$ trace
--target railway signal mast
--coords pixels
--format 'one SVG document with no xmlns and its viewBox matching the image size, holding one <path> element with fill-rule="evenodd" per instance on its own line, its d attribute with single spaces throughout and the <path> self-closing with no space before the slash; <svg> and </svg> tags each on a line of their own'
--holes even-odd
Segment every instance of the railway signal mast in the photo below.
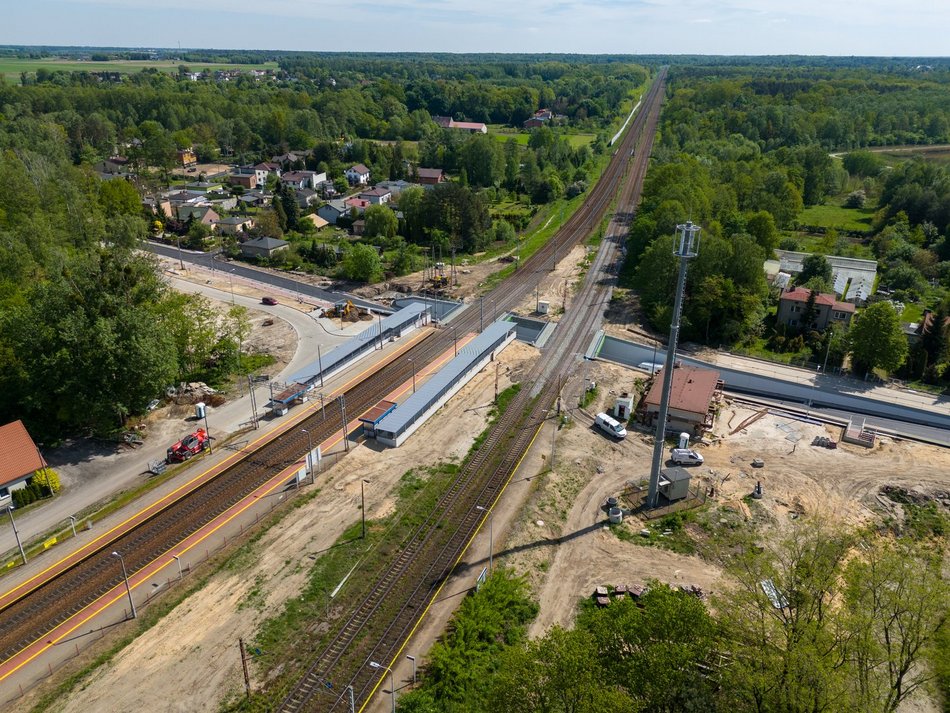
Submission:
<svg viewBox="0 0 950 713">
<path fill-rule="evenodd" d="M 698 234 L 701 228 L 689 222 L 677 225 L 679 236 L 679 245 L 674 247 L 674 255 L 680 259 L 669 342 L 666 354 L 663 371 L 663 385 L 659 410 L 650 476 L 647 503 L 647 508 L 656 508 L 659 483 L 660 468 L 662 463 L 665 444 L 665 438 L 673 371 L 680 327 L 683 300 L 688 261 L 697 256 L 698 244 Z"/>
</svg>

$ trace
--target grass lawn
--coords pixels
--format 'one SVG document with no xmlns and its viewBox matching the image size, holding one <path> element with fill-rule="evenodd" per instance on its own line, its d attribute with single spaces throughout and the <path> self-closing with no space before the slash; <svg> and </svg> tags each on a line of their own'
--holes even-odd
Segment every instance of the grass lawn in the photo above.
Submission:
<svg viewBox="0 0 950 713">
<path fill-rule="evenodd" d="M 146 68 L 155 68 L 168 73 L 176 73 L 180 65 L 184 64 L 193 72 L 199 72 L 205 69 L 215 70 L 222 69 L 240 69 L 248 71 L 255 69 L 278 69 L 277 64 L 273 62 L 251 65 L 244 64 L 185 62 L 166 60 L 121 60 L 100 62 L 72 60 L 44 59 L 29 59 L 12 58 L 8 59 L 0 59 L 0 76 L 18 83 L 21 72 L 35 72 L 41 68 L 49 70 L 87 71 L 91 72 L 108 71 L 127 73 L 134 73 Z"/>
<path fill-rule="evenodd" d="M 871 225 L 874 212 L 873 208 L 853 209 L 831 204 L 807 207 L 797 218 L 799 224 L 809 226 L 816 226 L 826 228 L 834 228 L 838 230 L 855 231 L 870 233 L 872 229 Z"/>
</svg>

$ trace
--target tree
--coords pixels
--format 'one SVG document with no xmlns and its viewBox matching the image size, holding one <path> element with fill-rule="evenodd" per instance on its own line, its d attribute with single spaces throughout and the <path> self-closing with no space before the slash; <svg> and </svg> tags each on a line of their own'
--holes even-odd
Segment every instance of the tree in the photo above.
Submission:
<svg viewBox="0 0 950 713">
<path fill-rule="evenodd" d="M 900 318 L 894 307 L 888 302 L 878 302 L 869 306 L 857 317 L 850 331 L 850 349 L 853 362 L 859 371 L 880 368 L 888 372 L 896 371 L 903 363 L 908 353 L 908 343 L 901 327 Z"/>
<path fill-rule="evenodd" d="M 759 246 L 763 248 L 767 257 L 772 257 L 774 249 L 778 246 L 779 238 L 779 234 L 772 214 L 763 210 L 753 214 L 746 219 L 745 231 L 751 235 Z"/>
<path fill-rule="evenodd" d="M 132 251 L 115 248 L 65 260 L 60 271 L 45 281 L 32 285 L 24 300 L 5 313 L 0 323 L 0 343 L 5 344 L 0 380 L 0 410 L 21 414 L 31 429 L 45 437 L 56 437 L 73 429 L 91 429 L 102 433 L 122 424 L 128 414 L 142 411 L 147 403 L 178 375 L 175 345 L 162 317 L 162 304 L 168 291 L 152 261 Z"/>
<path fill-rule="evenodd" d="M 950 598 L 941 570 L 943 557 L 905 540 L 895 541 L 880 536 L 866 541 L 861 555 L 850 562 L 844 573 L 845 628 L 851 635 L 847 649 L 847 663 L 851 671 L 850 680 L 855 709 L 891 713 L 936 675 L 922 660 L 948 625 Z"/>
<path fill-rule="evenodd" d="M 349 279 L 364 282 L 373 282 L 381 275 L 382 271 L 381 261 L 378 252 L 371 246 L 363 244 L 355 244 L 345 253 L 342 262 L 342 272 Z"/>
<path fill-rule="evenodd" d="M 810 254 L 805 257 L 802 262 L 802 269 L 796 281 L 799 284 L 803 284 L 816 277 L 820 278 L 826 283 L 830 283 L 832 278 L 832 268 L 823 254 Z"/>
<path fill-rule="evenodd" d="M 396 236 L 398 228 L 398 220 L 395 214 L 389 207 L 382 205 L 371 205 L 366 208 L 363 216 L 365 223 L 364 233 L 366 238 L 370 239 L 380 237 L 387 239 L 391 239 Z"/>
<path fill-rule="evenodd" d="M 106 216 L 126 215 L 139 217 L 142 212 L 142 206 L 139 195 L 131 183 L 122 179 L 112 179 L 101 182 L 99 189 L 99 201 Z"/>
</svg>

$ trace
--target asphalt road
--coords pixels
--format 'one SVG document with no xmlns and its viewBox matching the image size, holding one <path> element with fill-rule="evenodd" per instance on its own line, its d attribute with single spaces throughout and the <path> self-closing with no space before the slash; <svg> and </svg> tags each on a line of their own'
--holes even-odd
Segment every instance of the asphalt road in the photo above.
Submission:
<svg viewBox="0 0 950 713">
<path fill-rule="evenodd" d="M 327 302 L 332 303 L 348 300 L 360 307 L 387 314 L 392 312 L 392 308 L 343 292 L 331 291 L 319 288 L 283 275 L 249 267 L 240 262 L 232 261 L 214 254 L 182 249 L 180 253 L 177 247 L 149 241 L 147 248 L 155 254 L 201 266 L 207 269 L 218 269 L 248 279 Z"/>
</svg>

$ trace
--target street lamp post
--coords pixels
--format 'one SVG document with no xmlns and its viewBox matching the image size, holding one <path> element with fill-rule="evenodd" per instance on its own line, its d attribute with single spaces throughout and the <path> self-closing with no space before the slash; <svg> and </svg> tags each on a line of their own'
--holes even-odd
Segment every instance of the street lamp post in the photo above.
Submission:
<svg viewBox="0 0 950 713">
<path fill-rule="evenodd" d="M 396 713 L 396 708 L 395 699 L 396 695 L 394 674 L 391 668 L 374 661 L 369 662 L 370 668 L 380 669 L 388 671 L 390 675 L 391 681 L 392 711 L 392 713 Z"/>
<path fill-rule="evenodd" d="M 177 563 L 179 574 L 179 581 L 183 580 L 183 571 L 180 556 L 176 555 L 172 555 Z"/>
<path fill-rule="evenodd" d="M 457 326 L 453 325 L 454 347 L 454 356 L 458 356 L 458 345 Z"/>
<path fill-rule="evenodd" d="M 489 574 L 491 574 L 493 567 L 493 511 L 490 510 L 482 506 L 476 505 L 476 510 L 488 513 L 489 523 L 490 546 L 489 557 Z"/>
<path fill-rule="evenodd" d="M 77 536 L 76 525 L 76 520 L 75 516 L 68 516 L 70 521 L 71 526 L 72 534 L 74 538 Z"/>
<path fill-rule="evenodd" d="M 116 551 L 112 551 L 112 555 L 118 558 L 121 566 L 131 610 L 132 619 L 137 618 L 137 614 L 131 591 L 130 584 L 123 556 Z"/>
<path fill-rule="evenodd" d="M 412 383 L 413 393 L 417 392 L 416 391 L 415 365 L 413 358 L 408 358 L 409 363 L 411 364 L 412 370 Z"/>
<path fill-rule="evenodd" d="M 411 661 L 412 665 L 412 681 L 414 686 L 417 682 L 417 677 L 416 672 L 417 674 L 416 663 L 416 657 L 412 655 L 407 655 L 406 658 Z"/>
<path fill-rule="evenodd" d="M 364 486 L 369 483 L 369 481 L 361 478 L 361 517 L 362 533 L 362 537 L 364 540 L 366 536 L 365 495 L 365 490 Z"/>
<path fill-rule="evenodd" d="M 13 516 L 13 511 L 14 507 L 8 504 L 7 509 L 15 537 L 21 556 L 24 565 L 27 565 L 27 558 L 24 549 L 20 540 L 17 528 Z"/>
<path fill-rule="evenodd" d="M 231 302 L 233 306 L 235 303 L 235 299 L 233 285 L 233 274 L 234 270 L 233 269 L 228 272 L 231 296 Z"/>
</svg>

